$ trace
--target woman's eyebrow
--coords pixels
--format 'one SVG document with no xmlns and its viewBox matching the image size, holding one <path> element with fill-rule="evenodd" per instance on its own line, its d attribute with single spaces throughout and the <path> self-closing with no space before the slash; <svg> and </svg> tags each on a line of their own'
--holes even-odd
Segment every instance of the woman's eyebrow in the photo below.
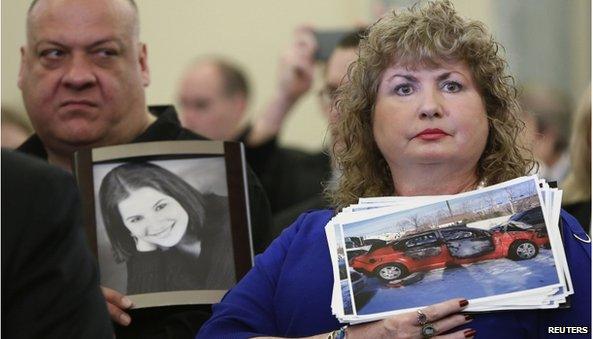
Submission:
<svg viewBox="0 0 593 339">
<path fill-rule="evenodd" d="M 449 78 L 452 73 L 453 72 L 446 72 L 442 74 L 437 77 L 437 81 L 441 81 L 446 79 Z"/>
<path fill-rule="evenodd" d="M 409 81 L 413 82 L 417 82 L 417 78 L 409 74 L 406 74 L 396 73 L 394 74 L 388 78 L 388 81 L 390 81 L 394 79 L 396 77 L 401 77 Z"/>
<path fill-rule="evenodd" d="M 140 215 L 133 215 L 128 217 L 125 219 L 127 220 L 138 218 L 142 216 Z"/>
<path fill-rule="evenodd" d="M 162 201 L 166 200 L 166 198 L 162 198 L 160 199 L 153 204 L 153 207 L 155 207 L 159 205 Z"/>
</svg>

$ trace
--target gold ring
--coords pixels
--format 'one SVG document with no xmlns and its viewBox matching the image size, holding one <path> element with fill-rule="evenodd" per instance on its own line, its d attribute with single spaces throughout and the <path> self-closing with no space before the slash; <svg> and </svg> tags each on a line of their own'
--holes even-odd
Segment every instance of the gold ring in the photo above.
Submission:
<svg viewBox="0 0 593 339">
<path fill-rule="evenodd" d="M 428 321 L 427 317 L 421 310 L 417 310 L 417 319 L 418 323 L 420 326 L 424 326 Z"/>
</svg>

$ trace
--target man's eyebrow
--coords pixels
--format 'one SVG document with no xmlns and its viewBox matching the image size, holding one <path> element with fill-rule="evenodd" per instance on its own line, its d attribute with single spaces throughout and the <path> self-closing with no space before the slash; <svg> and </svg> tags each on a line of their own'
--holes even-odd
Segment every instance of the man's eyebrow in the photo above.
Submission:
<svg viewBox="0 0 593 339">
<path fill-rule="evenodd" d="M 105 38 L 92 43 L 92 44 L 87 47 L 87 48 L 91 49 L 104 44 L 109 43 L 114 43 L 118 45 L 118 47 L 122 48 L 122 50 L 125 46 L 123 42 L 120 39 L 116 38 Z M 70 48 L 66 45 L 57 41 L 48 39 L 44 39 L 39 41 L 34 44 L 35 49 L 36 49 L 42 44 L 49 44 L 57 46 L 61 48 L 67 49 Z"/>
<path fill-rule="evenodd" d="M 123 49 L 125 46 L 121 40 L 117 38 L 107 38 L 96 41 L 87 47 L 91 49 L 104 44 L 109 43 L 116 43 L 118 46 L 119 47 Z"/>
<path fill-rule="evenodd" d="M 35 50 L 36 49 L 40 47 L 39 46 L 42 44 L 48 44 L 57 46 L 61 48 L 65 49 L 69 48 L 67 46 L 63 44 L 53 40 L 40 40 L 33 45 Z"/>
</svg>

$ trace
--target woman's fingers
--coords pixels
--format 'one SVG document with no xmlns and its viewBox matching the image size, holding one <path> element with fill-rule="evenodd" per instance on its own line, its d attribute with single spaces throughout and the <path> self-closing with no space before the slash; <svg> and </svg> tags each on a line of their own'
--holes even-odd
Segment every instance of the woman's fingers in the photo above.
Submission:
<svg viewBox="0 0 593 339">
<path fill-rule="evenodd" d="M 112 289 L 105 287 L 101 286 L 102 292 L 107 304 L 107 308 L 110 315 L 111 319 L 121 325 L 126 326 L 131 322 L 130 316 L 122 310 L 127 309 L 132 306 L 132 301 L 124 295 Z"/>
<path fill-rule="evenodd" d="M 468 305 L 468 301 L 464 299 L 452 299 L 440 303 L 429 306 L 419 311 L 425 315 L 428 322 L 433 322 L 440 319 L 445 317 L 451 314 L 457 313 L 464 309 Z"/>
<path fill-rule="evenodd" d="M 435 335 L 438 335 L 458 326 L 471 322 L 471 318 L 472 317 L 460 314 L 454 314 L 456 315 L 451 315 L 441 319 L 437 321 L 428 322 L 427 324 L 433 327 L 435 331 Z M 419 327 L 420 335 L 422 337 L 422 326 Z M 459 333 L 455 332 L 458 334 L 454 338 L 458 337 Z M 462 333 L 466 330 L 462 330 L 461 333 Z"/>
<path fill-rule="evenodd" d="M 467 300 L 463 299 L 452 299 L 447 301 L 431 305 L 423 309 L 416 312 L 410 312 L 394 316 L 384 319 L 382 323 L 385 329 L 391 336 L 398 337 L 413 337 L 434 336 L 471 321 L 471 318 L 459 314 L 468 304 Z M 455 335 L 467 334 L 462 331 Z"/>
</svg>

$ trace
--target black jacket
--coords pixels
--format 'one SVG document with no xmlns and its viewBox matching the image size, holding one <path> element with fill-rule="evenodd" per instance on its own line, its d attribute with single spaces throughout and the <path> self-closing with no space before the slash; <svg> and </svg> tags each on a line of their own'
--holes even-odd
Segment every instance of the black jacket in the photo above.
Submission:
<svg viewBox="0 0 593 339">
<path fill-rule="evenodd" d="M 86 242 L 82 221 L 79 195 L 74 180 L 69 173 L 41 161 L 16 152 L 2 150 L 2 232 L 1 243 L 2 265 L 2 338 L 113 338 L 113 332 L 103 297 L 100 291 L 96 263 Z"/>
</svg>

